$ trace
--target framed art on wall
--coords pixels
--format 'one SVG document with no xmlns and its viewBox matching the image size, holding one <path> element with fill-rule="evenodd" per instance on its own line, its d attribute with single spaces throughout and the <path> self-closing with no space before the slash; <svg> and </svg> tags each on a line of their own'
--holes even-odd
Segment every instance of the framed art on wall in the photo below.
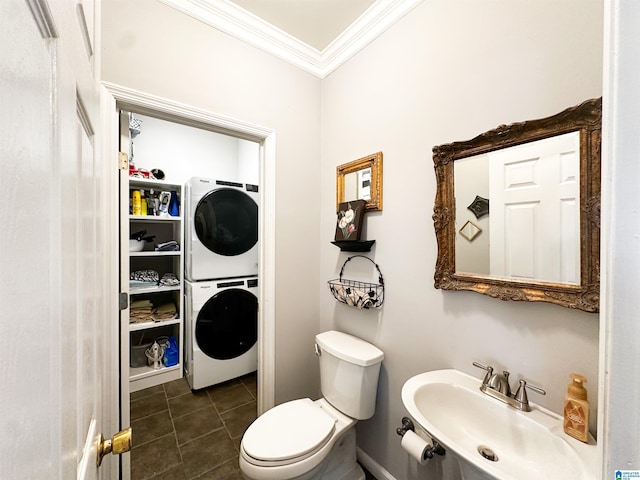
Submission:
<svg viewBox="0 0 640 480">
<path fill-rule="evenodd" d="M 352 201 L 340 203 L 337 215 L 337 220 L 335 236 L 335 241 L 357 241 L 361 239 L 361 233 L 366 204 L 366 200 L 355 200 Z"/>
</svg>

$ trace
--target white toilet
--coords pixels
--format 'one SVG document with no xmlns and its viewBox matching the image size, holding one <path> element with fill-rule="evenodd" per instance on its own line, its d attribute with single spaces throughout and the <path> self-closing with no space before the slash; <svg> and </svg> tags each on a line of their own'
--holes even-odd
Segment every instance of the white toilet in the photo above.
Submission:
<svg viewBox="0 0 640 480">
<path fill-rule="evenodd" d="M 314 401 L 307 398 L 295 400 L 281 404 L 264 413 L 246 430 L 241 443 L 239 464 L 245 478 L 252 480 L 364 480 L 365 474 L 356 462 L 355 422 L 374 416 L 379 372 L 384 355 L 382 351 L 365 341 L 350 335 L 334 331 L 329 331 L 316 335 L 316 352 L 320 360 L 321 391 L 324 398 Z"/>
</svg>

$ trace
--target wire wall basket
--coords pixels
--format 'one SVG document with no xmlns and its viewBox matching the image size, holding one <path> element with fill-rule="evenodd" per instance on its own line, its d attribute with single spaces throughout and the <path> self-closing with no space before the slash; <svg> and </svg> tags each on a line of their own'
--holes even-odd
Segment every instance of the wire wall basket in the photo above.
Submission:
<svg viewBox="0 0 640 480">
<path fill-rule="evenodd" d="M 362 255 L 355 255 L 348 258 L 342 266 L 338 279 L 328 281 L 328 286 L 335 299 L 342 303 L 361 309 L 380 308 L 384 301 L 384 283 L 383 276 L 378 265 L 369 258 Z M 344 279 L 343 276 L 346 265 L 353 259 L 358 257 L 363 258 L 371 262 L 376 267 L 378 274 L 378 284 L 373 283 Z"/>
</svg>

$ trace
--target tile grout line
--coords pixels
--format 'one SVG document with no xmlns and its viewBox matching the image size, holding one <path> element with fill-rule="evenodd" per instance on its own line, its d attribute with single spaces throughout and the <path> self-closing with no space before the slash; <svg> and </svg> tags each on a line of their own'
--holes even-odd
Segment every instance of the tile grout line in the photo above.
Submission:
<svg viewBox="0 0 640 480">
<path fill-rule="evenodd" d="M 175 425 L 173 420 L 173 416 L 169 404 L 169 399 L 164 384 L 162 384 L 163 393 L 164 395 L 167 408 L 172 427 L 172 432 L 165 435 L 166 436 L 172 435 L 174 439 L 180 460 L 179 464 L 169 467 L 163 471 L 155 475 L 154 475 L 143 480 L 153 480 L 154 478 L 158 479 L 168 471 L 179 466 L 183 472 L 183 466 L 184 464 L 181 450 L 178 443 L 176 430 Z"/>
<path fill-rule="evenodd" d="M 176 420 L 192 413 L 204 410 L 210 407 L 205 407 L 190 411 L 176 417 L 172 411 L 170 405 L 170 400 L 195 393 L 189 389 L 184 393 L 179 393 L 182 389 L 173 390 L 177 394 L 169 398 L 169 394 L 166 384 L 161 385 L 162 390 L 151 393 L 135 400 L 137 401 L 162 393 L 171 424 L 172 431 L 142 444 L 145 445 L 155 440 L 172 435 L 178 451 L 179 458 L 179 462 L 156 474 L 143 478 L 146 480 L 159 479 L 173 469 L 179 469 L 186 478 L 184 459 L 182 449 L 185 445 L 189 445 L 193 442 L 221 429 L 224 428 L 227 437 L 232 442 L 238 456 L 239 454 L 238 447 L 236 444 L 239 436 L 233 438 L 226 422 L 222 416 L 237 409 L 244 407 L 252 402 L 257 402 L 256 395 L 253 394 L 251 389 L 242 379 L 237 383 L 245 388 L 240 390 L 237 395 L 231 395 L 232 398 L 231 403 L 236 399 L 243 398 L 246 393 L 251 400 L 237 405 L 224 411 L 221 411 L 211 395 L 211 390 L 207 390 L 207 397 L 211 406 L 222 426 L 195 438 L 191 438 L 182 445 L 180 445 L 177 437 Z M 235 459 L 229 459 L 189 479 L 192 480 L 203 477 L 224 465 L 230 465 L 234 463 Z M 139 420 L 164 412 L 164 410 L 160 410 L 136 419 Z M 227 399 L 223 399 L 223 404 Z"/>
<path fill-rule="evenodd" d="M 167 394 L 166 389 L 164 384 L 162 384 L 163 390 L 164 391 L 170 418 L 177 449 L 180 457 L 180 465 L 184 465 L 182 453 L 177 437 L 177 433 L 174 420 L 173 414 L 170 407 L 169 403 L 169 399 Z"/>
</svg>

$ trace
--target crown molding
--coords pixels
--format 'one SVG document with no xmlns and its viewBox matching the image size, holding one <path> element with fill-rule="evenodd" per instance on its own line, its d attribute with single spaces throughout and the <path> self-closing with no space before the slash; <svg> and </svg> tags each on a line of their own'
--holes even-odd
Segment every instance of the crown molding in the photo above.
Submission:
<svg viewBox="0 0 640 480">
<path fill-rule="evenodd" d="M 357 53 L 424 0 L 378 0 L 328 46 L 324 50 L 319 51 L 235 4 L 227 0 L 160 0 L 161 2 L 213 27 L 248 43 L 290 63 L 320 78 L 324 78 Z"/>
</svg>

